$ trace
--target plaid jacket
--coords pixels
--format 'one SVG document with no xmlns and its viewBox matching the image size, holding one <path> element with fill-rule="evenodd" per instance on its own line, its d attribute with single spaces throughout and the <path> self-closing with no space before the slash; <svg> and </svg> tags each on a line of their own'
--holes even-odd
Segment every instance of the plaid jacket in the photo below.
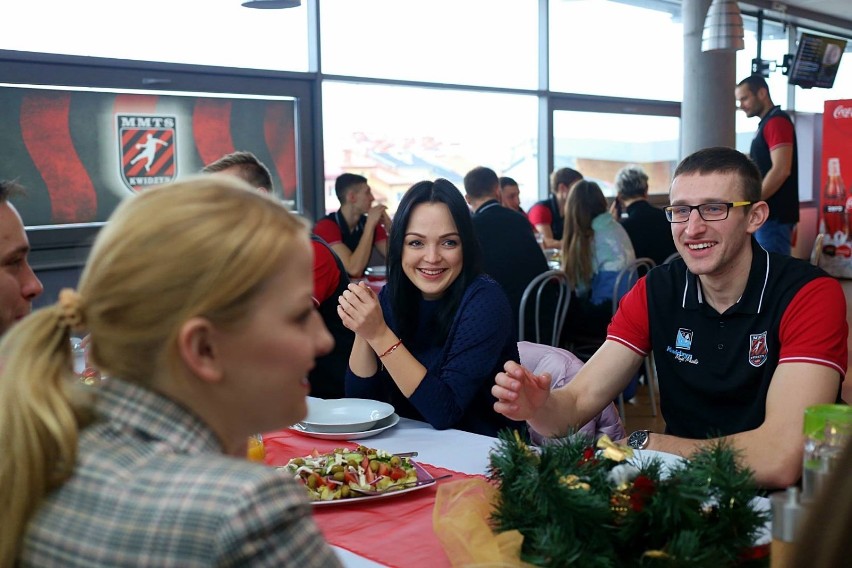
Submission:
<svg viewBox="0 0 852 568">
<path fill-rule="evenodd" d="M 195 416 L 174 402 L 151 391 L 116 379 L 104 382 L 96 407 L 100 420 L 82 432 L 75 474 L 41 504 L 26 530 L 19 566 L 108 567 L 295 566 L 339 566 L 337 559 L 312 520 L 312 511 L 302 487 L 274 469 L 220 454 L 222 449 L 213 432 Z"/>
</svg>

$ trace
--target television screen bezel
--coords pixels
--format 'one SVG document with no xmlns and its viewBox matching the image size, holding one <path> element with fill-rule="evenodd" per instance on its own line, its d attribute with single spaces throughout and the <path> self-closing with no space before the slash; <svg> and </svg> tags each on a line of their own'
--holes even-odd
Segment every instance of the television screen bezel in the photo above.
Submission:
<svg viewBox="0 0 852 568">
<path fill-rule="evenodd" d="M 789 84 L 796 85 L 802 88 L 832 88 L 846 48 L 847 40 L 833 37 L 820 35 L 808 32 L 802 32 L 799 38 L 796 53 L 791 65 L 788 80 Z M 837 62 L 829 66 L 825 66 L 822 61 L 828 44 L 837 45 L 841 50 L 840 57 Z M 811 42 L 806 40 L 815 40 L 819 42 L 818 61 L 812 62 L 804 58 L 804 47 Z M 803 74 L 799 68 L 804 63 L 816 63 L 818 67 L 815 73 Z M 826 83 L 827 77 L 831 80 Z"/>
</svg>

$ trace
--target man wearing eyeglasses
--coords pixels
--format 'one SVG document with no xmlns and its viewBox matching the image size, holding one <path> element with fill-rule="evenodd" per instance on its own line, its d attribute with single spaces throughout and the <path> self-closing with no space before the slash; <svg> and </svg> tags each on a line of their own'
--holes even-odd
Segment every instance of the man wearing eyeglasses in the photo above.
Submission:
<svg viewBox="0 0 852 568">
<path fill-rule="evenodd" d="M 600 412 L 624 388 L 645 357 L 653 351 L 658 372 L 661 406 L 667 429 L 665 433 L 635 432 L 627 439 L 633 448 L 657 450 L 688 457 L 698 449 L 721 438 L 733 445 L 764 488 L 781 488 L 796 483 L 802 473 L 803 411 L 810 405 L 837 402 L 847 363 L 847 326 L 844 294 L 837 282 L 806 262 L 763 250 L 752 237 L 768 217 L 768 205 L 760 200 L 761 176 L 754 163 L 741 153 L 727 148 L 708 148 L 688 156 L 675 171 L 666 213 L 681 260 L 655 268 L 624 297 L 608 330 L 607 341 L 566 388 L 550 393 L 548 376 L 537 376 L 511 361 L 495 379 L 496 410 L 515 420 L 526 420 L 538 433 L 560 437 Z"/>
</svg>

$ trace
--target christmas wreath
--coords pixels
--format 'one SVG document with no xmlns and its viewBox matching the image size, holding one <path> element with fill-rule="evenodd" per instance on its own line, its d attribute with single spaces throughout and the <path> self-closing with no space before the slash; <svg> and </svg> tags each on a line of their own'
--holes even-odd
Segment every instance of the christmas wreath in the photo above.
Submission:
<svg viewBox="0 0 852 568">
<path fill-rule="evenodd" d="M 751 503 L 758 492 L 751 471 L 739 465 L 734 448 L 722 443 L 710 446 L 673 466 L 666 467 L 659 458 L 635 459 L 631 448 L 617 445 L 604 436 L 594 449 L 587 438 L 575 437 L 540 448 L 530 448 L 516 433 L 503 432 L 490 459 L 489 478 L 498 487 L 498 498 L 490 520 L 496 532 L 518 530 L 523 536 L 521 560 L 535 565 L 596 567 L 621 566 L 667 566 L 713 567 L 738 565 L 753 560 L 752 546 L 759 531 L 766 523 L 768 514 L 753 507 Z"/>
</svg>

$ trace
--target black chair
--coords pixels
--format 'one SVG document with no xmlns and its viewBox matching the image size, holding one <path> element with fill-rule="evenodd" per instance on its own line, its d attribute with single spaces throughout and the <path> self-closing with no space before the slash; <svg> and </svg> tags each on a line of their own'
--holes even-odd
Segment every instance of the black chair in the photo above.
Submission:
<svg viewBox="0 0 852 568">
<path fill-rule="evenodd" d="M 619 300 L 638 280 L 657 265 L 651 258 L 643 257 L 636 259 L 621 271 L 617 276 L 614 283 L 612 305 L 614 315 L 617 310 Z M 656 371 L 653 356 L 653 350 L 644 359 L 645 375 L 648 385 L 653 417 L 657 415 L 656 389 L 658 389 Z M 622 423 L 626 424 L 623 393 L 619 393 L 618 406 L 621 417 Z M 667 258 L 666 262 L 671 261 Z"/>
<path fill-rule="evenodd" d="M 559 341 L 565 321 L 571 296 L 571 287 L 565 273 L 560 270 L 549 270 L 535 277 L 527 286 L 522 296 L 519 308 L 518 335 L 518 341 L 531 340 L 536 343 L 558 347 Z M 534 299 L 533 314 L 534 338 L 529 339 L 525 338 L 528 308 L 527 304 L 530 299 Z"/>
</svg>

